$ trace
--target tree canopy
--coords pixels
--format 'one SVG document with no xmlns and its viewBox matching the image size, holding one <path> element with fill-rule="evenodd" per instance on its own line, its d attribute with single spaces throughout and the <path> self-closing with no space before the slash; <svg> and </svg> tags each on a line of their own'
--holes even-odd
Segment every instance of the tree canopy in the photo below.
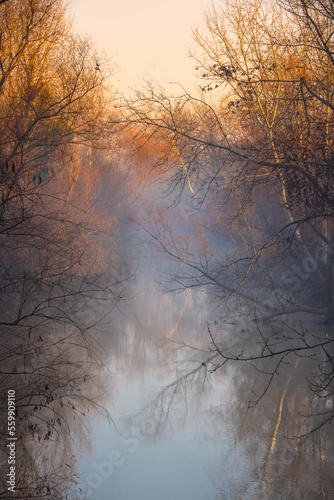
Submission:
<svg viewBox="0 0 334 500">
<path fill-rule="evenodd" d="M 179 235 L 170 216 L 148 210 L 141 224 L 163 252 L 178 265 L 178 272 L 169 277 L 169 288 L 175 291 L 200 286 L 213 289 L 223 322 L 220 328 L 209 327 L 212 347 L 221 354 L 222 365 L 227 361 L 254 361 L 267 358 L 276 361 L 268 370 L 269 384 L 286 358 L 302 355 L 317 359 L 311 388 L 322 398 L 333 394 L 333 210 L 334 206 L 333 173 L 333 32 L 334 14 L 331 2 L 314 0 L 286 2 L 228 1 L 213 7 L 205 13 L 206 31 L 194 30 L 195 48 L 192 52 L 201 83 L 197 97 L 185 92 L 172 97 L 163 90 L 152 87 L 140 92 L 126 104 L 126 115 L 132 127 L 142 130 L 146 137 L 162 140 L 165 145 L 159 163 L 169 164 L 170 190 L 180 204 L 187 194 L 204 215 L 195 222 L 185 224 Z M 240 350 L 231 353 L 223 348 L 221 329 L 237 315 L 258 326 L 245 330 L 253 339 L 251 351 L 244 349 L 247 339 L 240 336 Z M 282 337 L 277 335 L 277 320 L 289 327 Z M 263 333 L 263 323 L 276 321 L 271 334 Z M 330 422 L 334 415 L 325 413 L 323 422 Z"/>
</svg>

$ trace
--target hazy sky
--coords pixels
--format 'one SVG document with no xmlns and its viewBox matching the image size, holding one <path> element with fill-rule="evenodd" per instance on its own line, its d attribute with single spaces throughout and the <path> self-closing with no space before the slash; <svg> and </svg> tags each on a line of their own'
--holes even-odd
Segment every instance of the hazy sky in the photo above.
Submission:
<svg viewBox="0 0 334 500">
<path fill-rule="evenodd" d="M 145 79 L 149 79 L 165 86 L 169 81 L 177 81 L 189 88 L 195 80 L 195 61 L 188 57 L 188 47 L 194 46 L 191 33 L 191 27 L 203 24 L 203 8 L 208 5 L 208 0 L 172 0 L 168 2 L 156 0 L 91 0 L 70 0 L 70 5 L 74 16 L 76 31 L 81 34 L 90 33 L 98 48 L 104 49 L 109 56 L 113 56 L 114 61 L 121 67 L 118 77 L 120 90 L 125 91 L 129 86 L 133 87 L 142 85 Z"/>
</svg>

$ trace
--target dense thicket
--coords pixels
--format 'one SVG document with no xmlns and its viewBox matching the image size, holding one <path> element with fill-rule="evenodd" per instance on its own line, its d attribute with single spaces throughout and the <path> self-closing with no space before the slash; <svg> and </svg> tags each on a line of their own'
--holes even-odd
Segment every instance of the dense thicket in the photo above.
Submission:
<svg viewBox="0 0 334 500">
<path fill-rule="evenodd" d="M 72 443 L 68 423 L 83 415 L 93 400 L 98 405 L 97 394 L 90 400 L 89 381 L 97 366 L 102 364 L 102 354 L 94 332 L 100 317 L 112 306 L 114 290 L 106 275 L 101 281 L 101 274 L 116 257 L 116 249 L 111 240 L 113 221 L 107 206 L 102 206 L 98 199 L 103 168 L 105 177 L 110 169 L 109 129 L 112 92 L 107 81 L 114 69 L 105 58 L 99 56 L 88 38 L 80 38 L 73 34 L 65 3 L 61 0 L 11 0 L 0 4 L 0 325 L 1 435 L 7 439 L 7 390 L 15 390 L 17 447 L 15 493 L 9 492 L 12 498 L 68 498 L 77 496 L 74 478 Z M 0 497 L 8 498 L 8 447 L 1 445 L 1 476 Z"/>
<path fill-rule="evenodd" d="M 228 360 L 274 360 L 274 364 L 266 368 L 269 385 L 280 366 L 295 356 L 309 356 L 311 362 L 310 389 L 323 399 L 333 396 L 333 336 L 332 331 L 334 296 L 333 285 L 333 210 L 334 206 L 333 165 L 333 96 L 334 58 L 333 34 L 334 16 L 332 2 L 319 0 L 298 0 L 287 2 L 227 1 L 219 7 L 214 7 L 206 13 L 206 32 L 194 31 L 196 46 L 193 53 L 201 81 L 201 92 L 195 97 L 186 93 L 174 98 L 152 87 L 145 92 L 139 92 L 126 108 L 132 127 L 141 130 L 148 140 L 161 141 L 164 146 L 160 161 L 169 166 L 170 190 L 182 204 L 187 193 L 205 215 L 189 218 L 182 217 L 183 231 L 177 235 L 166 213 L 147 212 L 145 227 L 160 249 L 178 264 L 178 274 L 172 277 L 170 287 L 175 290 L 201 286 L 213 289 L 224 323 L 244 318 L 246 326 L 239 336 L 241 344 L 232 354 L 225 349 L 226 331 L 209 331 L 214 348 L 220 353 L 223 363 Z M 323 412 L 323 422 L 330 422 L 334 415 L 331 409 Z M 266 325 L 264 334 L 263 321 L 275 321 Z M 248 345 L 244 337 L 253 339 Z"/>
</svg>

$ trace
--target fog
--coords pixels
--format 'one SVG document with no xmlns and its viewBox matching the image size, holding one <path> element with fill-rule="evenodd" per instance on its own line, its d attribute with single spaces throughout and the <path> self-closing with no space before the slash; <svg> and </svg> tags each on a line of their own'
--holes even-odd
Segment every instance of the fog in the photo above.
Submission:
<svg viewBox="0 0 334 500">
<path fill-rule="evenodd" d="M 132 217 L 121 228 L 120 243 L 128 260 L 131 277 L 124 285 L 126 300 L 120 301 L 103 328 L 103 343 L 106 353 L 106 372 L 101 383 L 105 392 L 103 403 L 112 417 L 112 423 L 99 418 L 90 423 L 91 451 L 77 454 L 80 478 L 89 498 L 103 500 L 112 497 L 127 500 L 138 498 L 152 499 L 179 499 L 292 498 L 317 497 L 318 490 L 330 495 L 333 486 L 331 476 L 332 432 L 331 427 L 300 437 L 322 423 L 322 409 L 332 410 L 332 401 L 319 402 L 306 383 L 317 368 L 321 350 L 315 349 L 311 356 L 296 357 L 292 351 L 278 367 L 275 359 L 241 361 L 231 359 L 223 365 L 224 360 L 217 351 L 217 345 L 232 357 L 246 357 L 254 351 L 254 343 L 273 338 L 273 346 L 299 346 L 302 328 L 317 328 L 321 337 L 322 328 L 307 315 L 291 322 L 279 321 L 256 324 L 252 318 L 229 310 L 229 318 L 217 303 L 217 297 L 210 286 L 170 289 L 171 276 L 179 270 L 161 251 L 157 251 L 148 234 L 141 226 L 143 222 Z M 197 212 L 193 210 L 187 194 L 173 210 L 174 230 L 182 234 L 196 225 Z M 143 204 L 146 209 L 154 201 L 156 210 L 162 186 L 147 194 Z M 310 343 L 318 335 L 313 331 L 304 340 Z"/>
<path fill-rule="evenodd" d="M 334 13 L 331 2 L 316 0 L 281 1 L 253 2 L 223 0 L 204 11 L 204 22 L 192 31 L 195 50 L 190 54 L 199 82 L 192 94 L 179 84 L 172 93 L 152 80 L 122 95 L 117 87 L 118 63 L 96 48 L 90 37 L 75 34 L 67 2 L 60 0 L 0 0 L 0 370 L 1 498 L 31 498 L 59 500 L 150 499 L 331 499 L 333 489 L 334 353 L 334 223 L 333 146 Z M 151 76 L 158 68 L 146 67 Z"/>
</svg>

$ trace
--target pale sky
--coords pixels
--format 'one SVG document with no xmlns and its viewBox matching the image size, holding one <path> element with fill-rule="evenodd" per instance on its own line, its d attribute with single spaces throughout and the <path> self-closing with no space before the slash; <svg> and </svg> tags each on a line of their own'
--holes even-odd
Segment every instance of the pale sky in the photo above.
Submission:
<svg viewBox="0 0 334 500">
<path fill-rule="evenodd" d="M 180 82 L 188 89 L 200 85 L 195 76 L 195 61 L 188 57 L 188 48 L 194 46 L 190 28 L 203 25 L 203 8 L 208 5 L 208 0 L 169 0 L 168 2 L 159 0 L 70 0 L 70 5 L 75 21 L 75 30 L 80 34 L 90 33 L 97 47 L 104 50 L 117 64 L 120 68 L 116 83 L 121 91 L 126 92 L 129 87 L 137 87 L 143 85 L 145 79 L 149 79 L 166 87 L 167 82 Z"/>
</svg>

